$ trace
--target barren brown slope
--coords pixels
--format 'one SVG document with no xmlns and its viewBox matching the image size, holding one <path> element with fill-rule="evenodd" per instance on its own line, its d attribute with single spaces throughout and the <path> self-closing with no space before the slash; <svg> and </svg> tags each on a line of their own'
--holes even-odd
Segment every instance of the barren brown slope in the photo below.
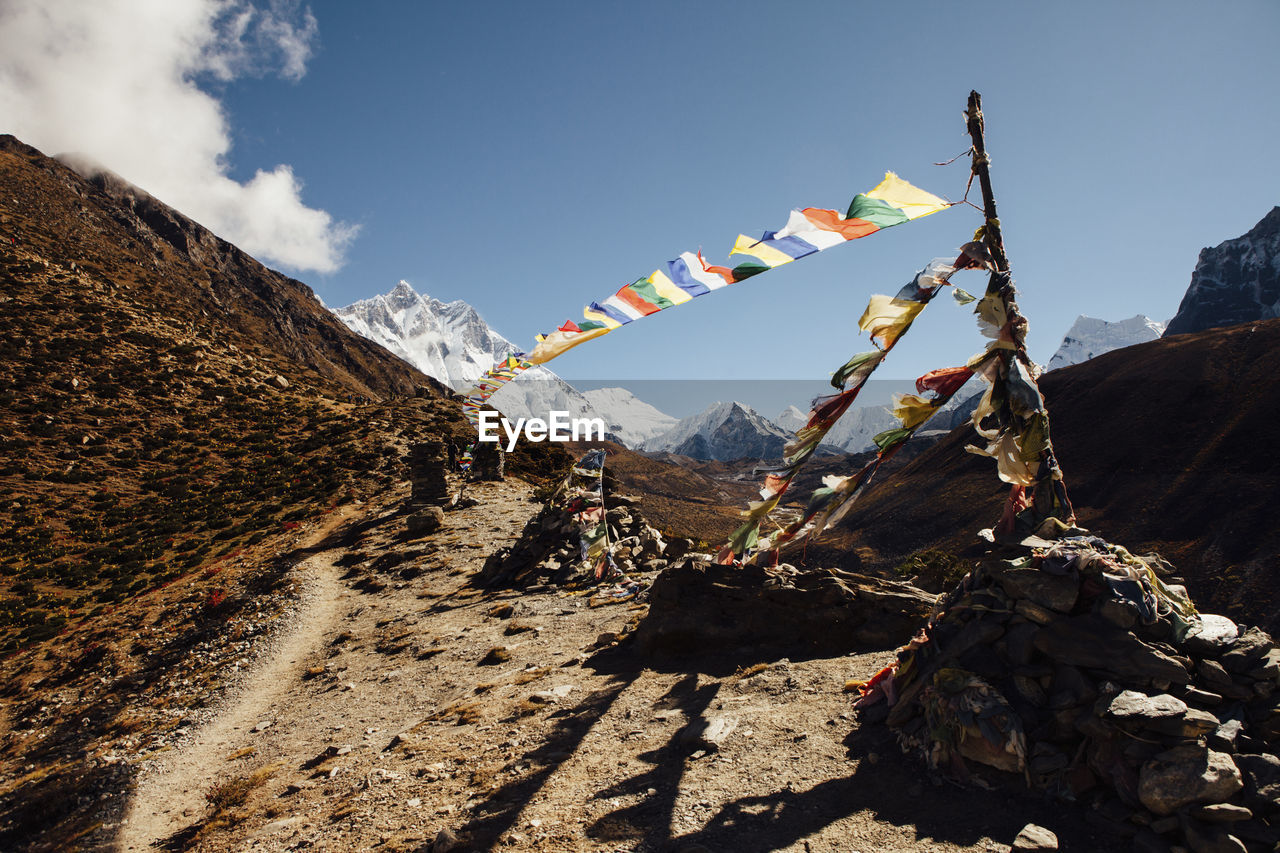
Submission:
<svg viewBox="0 0 1280 853">
<path fill-rule="evenodd" d="M 0 849 L 72 849 L 71 838 L 92 825 L 98 797 L 131 771 L 121 758 L 159 747 L 210 698 L 249 642 L 289 605 L 282 596 L 301 532 L 365 507 L 404 477 L 405 445 L 419 438 L 472 435 L 456 403 L 431 390 L 405 398 L 427 379 L 380 347 L 356 337 L 327 315 L 304 286 L 269 271 L 184 218 L 128 188 L 106 192 L 9 136 L 0 141 L 0 660 Z M 567 457 L 558 448 L 528 444 L 507 460 L 513 472 L 558 471 Z M 137 211 L 173 226 L 165 239 Z"/>
<path fill-rule="evenodd" d="M 670 456 L 664 459 L 655 459 L 612 442 L 578 442 L 571 446 L 579 454 L 590 448 L 604 448 L 608 453 L 606 468 L 606 486 L 642 497 L 644 513 L 651 523 L 668 535 L 692 539 L 706 547 L 718 547 L 741 522 L 740 512 L 749 498 L 754 498 L 757 487 L 754 483 L 713 476 L 705 471 L 729 470 L 724 463 L 703 463 L 692 460 L 685 466 L 674 461 L 685 457 Z"/>
<path fill-rule="evenodd" d="M 1041 383 L 1051 414 L 1054 439 L 1081 524 L 1135 551 L 1157 550 L 1172 561 L 1188 580 L 1194 599 L 1205 608 L 1275 629 L 1280 626 L 1274 582 L 1280 574 L 1280 525 L 1276 524 L 1274 500 L 1280 489 L 1276 449 L 1280 437 L 1280 319 L 1162 339 L 1104 355 L 1086 363 L 1046 374 Z M 973 545 L 975 532 L 996 522 L 1005 492 L 989 460 L 962 452 L 973 434 L 966 425 L 868 493 L 841 527 L 808 553 L 813 560 L 857 561 L 857 553 L 879 567 L 892 565 L 914 551 L 926 548 L 962 550 Z"/>
<path fill-rule="evenodd" d="M 351 331 L 319 303 L 309 286 L 268 268 L 197 223 L 142 190 L 109 173 L 99 172 L 88 178 L 9 135 L 0 136 L 0 236 L 43 257 L 76 263 L 83 271 L 100 273 L 119 287 L 130 288 L 133 301 L 197 328 L 213 328 L 238 336 L 295 361 L 354 392 L 377 397 L 413 394 L 416 386 L 434 384 L 419 371 Z"/>
</svg>

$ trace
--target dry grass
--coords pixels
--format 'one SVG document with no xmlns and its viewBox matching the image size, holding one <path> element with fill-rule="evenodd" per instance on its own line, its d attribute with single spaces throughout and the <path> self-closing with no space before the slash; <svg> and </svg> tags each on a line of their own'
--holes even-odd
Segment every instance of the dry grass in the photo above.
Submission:
<svg viewBox="0 0 1280 853">
<path fill-rule="evenodd" d="M 514 608 L 512 604 L 508 603 L 504 603 L 495 606 L 488 611 L 486 615 L 493 618 L 508 618 L 514 613 Z"/>
<path fill-rule="evenodd" d="M 244 804 L 252 792 L 267 782 L 282 765 L 272 764 L 258 769 L 246 776 L 230 779 L 214 785 L 205 795 L 205 799 L 209 803 L 213 813 L 210 820 L 211 825 L 232 810 Z"/>
<path fill-rule="evenodd" d="M 509 661 L 512 653 L 505 647 L 492 647 L 480 661 L 478 665 L 485 666 L 495 665 Z"/>
<path fill-rule="evenodd" d="M 508 624 L 504 630 L 504 635 L 510 636 L 526 632 L 535 631 L 535 626 L 526 623 L 513 621 Z"/>
<path fill-rule="evenodd" d="M 246 747 L 229 754 L 226 759 L 228 761 L 232 761 L 251 756 L 256 754 L 257 750 L 252 747 Z"/>
<path fill-rule="evenodd" d="M 546 667 L 536 669 L 523 671 L 515 676 L 513 680 L 513 684 L 520 685 L 526 684 L 540 679 L 551 673 L 551 668 Z"/>
<path fill-rule="evenodd" d="M 116 731 L 123 734 L 129 734 L 138 732 L 148 727 L 148 722 L 146 718 L 139 715 L 131 714 L 123 714 L 114 721 L 112 728 Z"/>
<path fill-rule="evenodd" d="M 447 706 L 436 714 L 436 718 L 443 720 L 456 716 L 456 722 L 459 726 L 478 723 L 482 718 L 483 705 L 478 702 L 466 702 L 460 701 Z"/>
<path fill-rule="evenodd" d="M 770 665 L 766 663 L 758 663 L 747 667 L 739 667 L 734 674 L 734 678 L 740 680 L 748 678 L 770 669 Z"/>
</svg>

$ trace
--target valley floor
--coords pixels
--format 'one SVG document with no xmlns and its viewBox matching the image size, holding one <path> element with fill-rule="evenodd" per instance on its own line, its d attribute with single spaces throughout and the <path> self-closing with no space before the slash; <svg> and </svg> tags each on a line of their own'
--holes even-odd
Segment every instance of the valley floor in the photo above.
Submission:
<svg viewBox="0 0 1280 853">
<path fill-rule="evenodd" d="M 142 765 L 112 846 L 122 850 L 284 851 L 293 850 L 802 851 L 1005 850 L 1028 821 L 1054 829 L 1066 849 L 1101 849 L 1076 809 L 1019 791 L 964 790 L 929 778 L 878 725 L 859 730 L 842 687 L 848 678 L 867 678 L 892 658 L 892 649 L 815 660 L 641 659 L 616 637 L 644 613 L 643 603 L 603 604 L 553 587 L 485 592 L 468 584 L 491 551 L 513 540 L 536 508 L 522 482 L 474 486 L 478 506 L 446 514 L 446 528 L 424 539 L 406 539 L 404 517 L 390 496 L 332 549 L 315 553 L 293 569 L 303 590 L 294 613 L 207 723 Z"/>
</svg>

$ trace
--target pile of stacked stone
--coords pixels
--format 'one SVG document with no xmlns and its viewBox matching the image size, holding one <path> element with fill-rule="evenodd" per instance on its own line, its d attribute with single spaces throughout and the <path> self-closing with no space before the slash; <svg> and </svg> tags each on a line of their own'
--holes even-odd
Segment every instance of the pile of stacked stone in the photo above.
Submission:
<svg viewBox="0 0 1280 853">
<path fill-rule="evenodd" d="M 1134 850 L 1271 851 L 1280 839 L 1275 823 L 1280 816 L 1280 691 L 1280 648 L 1257 628 L 1242 630 L 1227 617 L 1198 613 L 1166 563 L 1154 556 L 1139 558 L 1096 537 L 1074 535 L 1051 541 L 1035 537 L 987 556 L 952 593 L 940 599 L 926 627 L 898 653 L 897 663 L 871 680 L 858 703 L 863 721 L 886 720 L 907 750 L 917 752 L 942 773 L 960 777 L 992 767 L 1019 775 L 1031 786 L 1092 805 L 1091 819 L 1132 839 Z"/>
<path fill-rule="evenodd" d="M 470 479 L 474 481 L 502 481 L 504 477 L 504 468 L 505 456 L 504 452 L 496 442 L 477 442 L 473 449 L 473 459 L 470 470 Z"/>
<path fill-rule="evenodd" d="M 448 449 L 446 443 L 441 441 L 423 441 L 410 447 L 407 459 L 411 484 L 410 513 L 407 520 L 409 534 L 416 536 L 425 535 L 438 529 L 444 522 L 443 508 L 451 503 L 450 490 L 446 475 L 448 468 Z"/>
<path fill-rule="evenodd" d="M 581 559 L 580 526 L 571 513 L 553 501 L 529 520 L 516 543 L 510 547 L 500 549 L 489 556 L 479 576 L 481 585 L 526 586 L 537 584 L 571 585 L 596 582 L 594 575 Z M 605 504 L 609 538 L 609 550 L 616 573 L 632 578 L 661 571 L 672 561 L 686 555 L 693 544 L 687 539 L 665 540 L 661 533 L 648 524 L 638 510 L 636 499 L 606 491 Z"/>
</svg>

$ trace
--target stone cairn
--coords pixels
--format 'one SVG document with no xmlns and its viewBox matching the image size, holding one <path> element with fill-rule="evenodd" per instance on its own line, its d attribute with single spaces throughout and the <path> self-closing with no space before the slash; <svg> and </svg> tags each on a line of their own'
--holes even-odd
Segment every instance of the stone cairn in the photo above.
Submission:
<svg viewBox="0 0 1280 853">
<path fill-rule="evenodd" d="M 862 722 L 888 721 L 906 750 L 922 755 L 934 769 L 963 778 L 985 766 L 1018 774 L 1033 788 L 1092 805 L 1091 822 L 1127 837 L 1138 851 L 1271 851 L 1280 841 L 1280 759 L 1275 755 L 1280 736 L 1280 650 L 1267 634 L 1253 627 L 1242 631 L 1227 617 L 1196 614 L 1184 589 L 1168 577 L 1172 569 L 1157 556 L 1137 557 L 1096 537 L 1075 535 L 1051 541 L 1034 537 L 985 557 L 953 592 L 940 598 L 927 625 L 898 654 L 898 661 L 867 683 L 857 704 Z"/>
<path fill-rule="evenodd" d="M 544 583 L 563 585 L 595 584 L 595 578 L 582 561 L 580 550 L 580 529 L 572 514 L 552 501 L 528 521 L 516 543 L 491 553 L 477 579 L 482 586 L 498 585 L 523 587 Z M 617 570 L 629 577 L 656 573 L 666 568 L 671 561 L 684 556 L 693 545 L 688 539 L 665 540 L 638 512 L 636 499 L 613 493 L 606 487 L 605 503 L 611 553 Z"/>
<path fill-rule="evenodd" d="M 473 459 L 470 471 L 470 479 L 474 481 L 500 481 L 504 479 L 504 452 L 496 442 L 477 442 L 473 450 Z"/>
<path fill-rule="evenodd" d="M 445 443 L 440 441 L 428 441 L 415 444 L 410 449 L 407 459 L 412 490 L 410 502 L 411 512 L 407 520 L 409 534 L 416 536 L 426 535 L 438 529 L 444 522 L 443 507 L 451 503 L 450 490 L 446 475 L 448 456 Z"/>
</svg>

